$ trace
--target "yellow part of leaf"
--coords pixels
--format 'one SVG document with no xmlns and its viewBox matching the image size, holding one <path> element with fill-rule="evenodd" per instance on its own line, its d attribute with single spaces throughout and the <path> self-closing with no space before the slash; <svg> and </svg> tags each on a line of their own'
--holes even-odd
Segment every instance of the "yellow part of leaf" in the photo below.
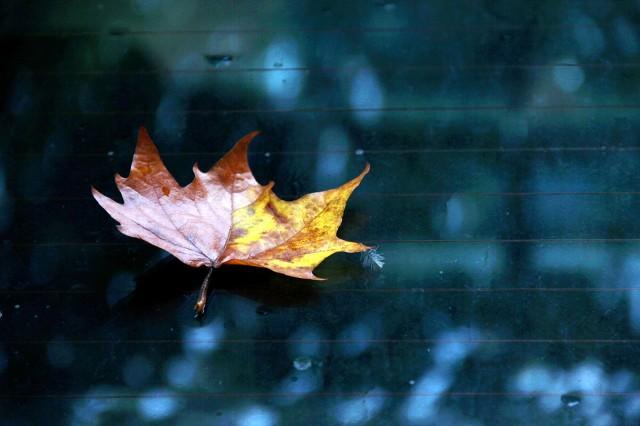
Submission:
<svg viewBox="0 0 640 426">
<path fill-rule="evenodd" d="M 311 279 L 318 279 L 312 273 L 313 269 L 328 256 L 339 251 L 354 252 L 365 251 L 368 247 L 361 244 L 344 241 L 336 237 L 336 233 L 341 223 L 347 200 L 369 170 L 368 164 L 364 171 L 357 177 L 338 188 L 306 195 L 294 201 L 285 201 L 278 198 L 271 190 L 272 185 L 268 186 L 260 197 L 252 204 L 233 213 L 233 231 L 226 250 L 227 256 L 221 263 L 246 264 L 268 268 L 278 272 L 297 277 Z"/>
</svg>

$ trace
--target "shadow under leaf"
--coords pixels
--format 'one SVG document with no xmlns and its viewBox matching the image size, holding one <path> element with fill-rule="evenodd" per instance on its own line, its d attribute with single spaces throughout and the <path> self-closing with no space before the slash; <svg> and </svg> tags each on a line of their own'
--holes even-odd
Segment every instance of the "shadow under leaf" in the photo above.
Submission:
<svg viewBox="0 0 640 426">
<path fill-rule="evenodd" d="M 215 309 L 215 300 L 223 293 L 238 295 L 272 307 L 291 307 L 309 304 L 317 298 L 321 291 L 310 281 L 288 277 L 265 269 L 241 266 L 226 265 L 213 270 L 210 280 L 209 309 Z M 115 309 L 133 312 L 155 311 L 159 308 L 170 308 L 184 303 L 184 296 L 193 296 L 194 300 L 207 272 L 205 268 L 191 268 L 170 257 L 162 259 L 135 278 L 136 288 L 130 295 L 116 304 Z"/>
</svg>

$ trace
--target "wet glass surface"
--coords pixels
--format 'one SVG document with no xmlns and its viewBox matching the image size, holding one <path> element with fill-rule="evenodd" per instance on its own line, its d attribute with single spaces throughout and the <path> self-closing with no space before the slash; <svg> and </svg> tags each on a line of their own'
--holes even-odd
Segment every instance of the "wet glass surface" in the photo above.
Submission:
<svg viewBox="0 0 640 426">
<path fill-rule="evenodd" d="M 640 48 L 640 5 L 635 1 L 466 1 L 454 7 L 450 1 L 186 1 L 175 3 L 157 0 L 103 1 L 60 0 L 45 2 L 7 2 L 1 24 L 3 46 L 0 163 L 0 400 L 3 423 L 14 425 L 417 425 L 575 424 L 601 426 L 640 423 L 640 142 L 639 64 Z M 251 147 L 250 164 L 259 182 L 276 181 L 275 193 L 287 199 L 341 184 L 370 163 L 372 170 L 349 201 L 339 236 L 377 246 L 375 254 L 334 254 L 315 271 L 326 283 L 307 282 L 251 268 L 225 266 L 212 273 L 214 291 L 204 320 L 194 321 L 192 311 L 205 270 L 189 268 L 155 247 L 117 233 L 115 222 L 91 199 L 90 184 L 117 199 L 113 173 L 127 174 L 140 125 L 148 127 L 169 169 L 183 185 L 191 181 L 194 161 L 206 170 L 246 132 L 262 131 Z"/>
</svg>

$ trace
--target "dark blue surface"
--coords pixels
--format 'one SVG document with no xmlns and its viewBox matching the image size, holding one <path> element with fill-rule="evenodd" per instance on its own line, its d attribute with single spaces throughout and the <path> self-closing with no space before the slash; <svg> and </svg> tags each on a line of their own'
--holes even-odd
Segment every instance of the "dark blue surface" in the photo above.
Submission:
<svg viewBox="0 0 640 426">
<path fill-rule="evenodd" d="M 238 426 L 313 425 L 614 425 L 640 422 L 640 154 L 640 4 L 635 1 L 352 1 L 185 1 L 174 4 L 159 0 L 109 1 L 48 1 L 3 4 L 0 143 L 0 400 L 3 425 L 234 425 Z M 349 202 L 340 236 L 377 246 L 386 263 L 379 269 L 371 258 L 342 254 L 333 256 L 316 270 L 328 282 L 310 283 L 251 268 L 223 267 L 213 272 L 214 293 L 202 324 L 191 318 L 198 287 L 206 272 L 184 266 L 158 249 L 118 233 L 113 220 L 90 198 L 90 184 L 117 198 L 113 173 L 127 174 L 138 126 L 147 126 L 171 171 L 183 185 L 189 182 L 194 161 L 207 168 L 248 131 L 262 131 L 251 148 L 250 162 L 259 182 L 276 181 L 275 191 L 286 199 L 335 186 L 358 174 L 368 161 L 373 169 Z"/>
</svg>

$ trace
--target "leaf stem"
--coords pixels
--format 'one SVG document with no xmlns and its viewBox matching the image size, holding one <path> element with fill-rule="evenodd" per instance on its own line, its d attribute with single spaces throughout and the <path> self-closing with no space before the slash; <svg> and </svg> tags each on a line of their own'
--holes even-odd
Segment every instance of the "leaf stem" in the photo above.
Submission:
<svg viewBox="0 0 640 426">
<path fill-rule="evenodd" d="M 195 313 L 195 318 L 201 318 L 204 314 L 207 302 L 208 291 L 210 279 L 213 269 L 213 267 L 210 267 L 204 280 L 200 288 L 199 295 L 196 303 L 194 307 Z"/>
</svg>

